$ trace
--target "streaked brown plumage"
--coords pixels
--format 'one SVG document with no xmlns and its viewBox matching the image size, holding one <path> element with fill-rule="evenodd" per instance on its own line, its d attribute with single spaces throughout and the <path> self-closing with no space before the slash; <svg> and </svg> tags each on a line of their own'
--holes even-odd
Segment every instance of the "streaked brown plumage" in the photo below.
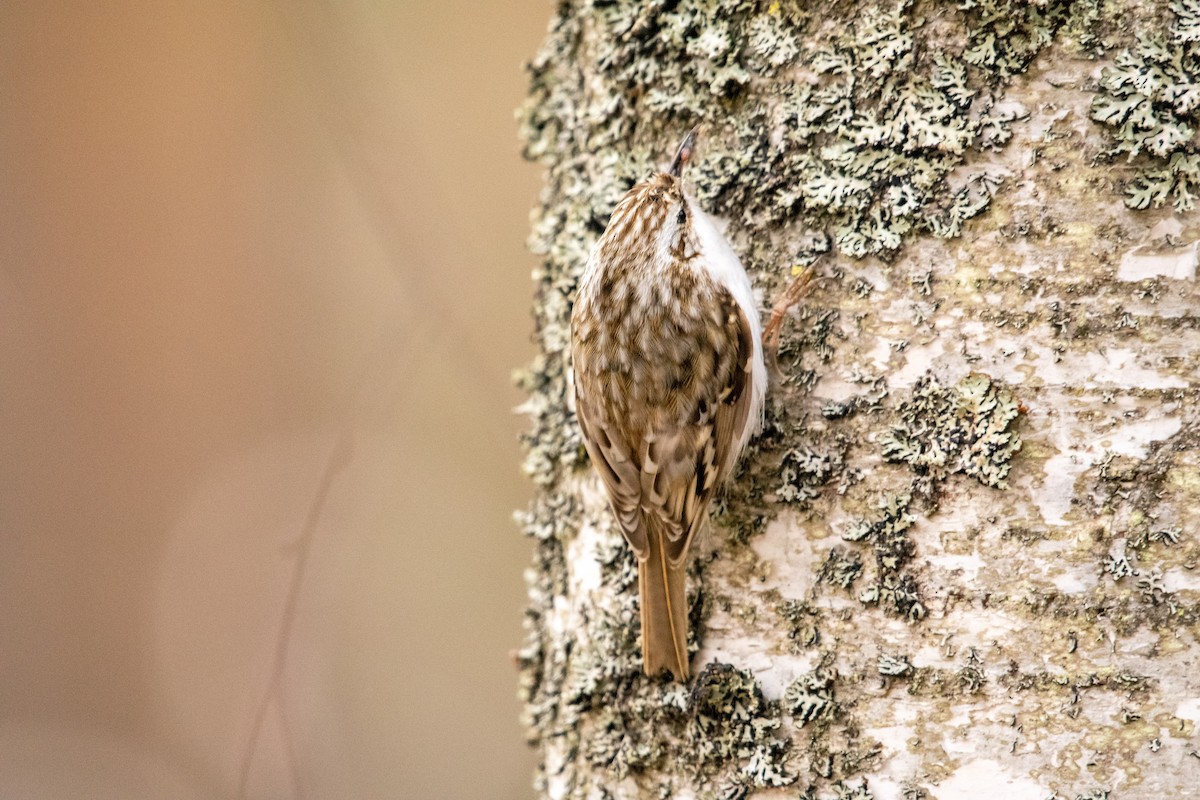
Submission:
<svg viewBox="0 0 1200 800">
<path fill-rule="evenodd" d="M 767 378 L 762 353 L 761 324 L 749 281 L 735 254 L 710 220 L 683 191 L 680 172 L 693 151 L 694 132 L 686 137 L 671 168 L 639 183 L 622 198 L 590 256 L 571 317 L 577 415 L 590 458 L 601 477 L 622 532 L 638 557 L 644 670 L 653 675 L 665 669 L 681 680 L 688 678 L 687 629 L 684 584 L 688 547 L 706 522 L 708 504 L 760 423 Z"/>
</svg>

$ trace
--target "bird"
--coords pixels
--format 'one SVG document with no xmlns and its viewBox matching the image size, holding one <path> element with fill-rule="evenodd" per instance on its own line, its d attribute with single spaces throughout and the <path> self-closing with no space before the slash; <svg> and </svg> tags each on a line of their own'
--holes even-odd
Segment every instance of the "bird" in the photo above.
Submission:
<svg viewBox="0 0 1200 800">
<path fill-rule="evenodd" d="M 707 524 L 709 505 L 721 484 L 729 477 L 748 442 L 761 428 L 768 377 L 763 354 L 762 324 L 749 275 L 715 223 L 683 188 L 683 170 L 693 154 L 698 131 L 685 135 L 669 168 L 641 180 L 621 198 L 589 256 L 579 282 L 571 316 L 571 348 L 575 409 L 583 444 L 607 494 L 615 520 L 637 558 L 643 671 L 651 677 L 667 672 L 684 683 L 689 677 L 685 583 L 688 550 Z"/>
</svg>

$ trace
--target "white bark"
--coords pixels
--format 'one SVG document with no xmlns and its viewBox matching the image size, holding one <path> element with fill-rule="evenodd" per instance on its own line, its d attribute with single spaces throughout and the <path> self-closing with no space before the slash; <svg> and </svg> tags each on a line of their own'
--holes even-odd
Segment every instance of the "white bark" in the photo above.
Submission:
<svg viewBox="0 0 1200 800">
<path fill-rule="evenodd" d="M 1098 798 L 1186 797 L 1200 782 L 1200 571 L 1200 481 L 1196 273 L 1200 220 L 1186 203 L 1187 177 L 1164 178 L 1168 165 L 1195 155 L 1195 108 L 1145 88 L 1159 117 L 1156 130 L 1122 127 L 1105 110 L 1132 97 L 1106 70 L 1115 63 L 1153 84 L 1155 50 L 1137 50 L 1131 30 L 1157 31 L 1194 86 L 1200 79 L 1200 4 L 1176 4 L 1175 13 L 1130 2 L 884 5 L 814 18 L 773 3 L 720 11 L 681 1 L 627 11 L 623 5 L 564 7 L 536 67 L 525 135 L 550 172 L 533 246 L 546 256 L 537 306 L 543 356 L 525 378 L 535 425 L 528 466 L 542 488 L 523 522 L 540 543 L 531 578 L 530 639 L 521 660 L 531 737 L 543 759 L 537 786 L 545 797 Z M 780 362 L 786 379 L 770 394 L 769 427 L 731 486 L 692 576 L 699 676 L 687 687 L 639 675 L 633 567 L 578 447 L 565 380 L 565 325 L 573 282 L 616 194 L 668 147 L 672 131 L 705 119 L 710 145 L 696 160 L 700 200 L 730 219 L 729 237 L 752 269 L 768 309 L 793 270 L 833 240 L 819 271 L 830 277 L 786 323 Z M 1159 208 L 1131 209 L 1169 179 L 1182 186 Z M 822 101 L 844 116 L 824 128 L 801 118 Z M 957 87 L 973 93 L 946 113 L 927 92 L 953 97 Z M 895 158 L 861 177 L 855 160 L 881 153 Z M 838 193 L 870 196 L 866 205 L 836 205 Z M 1130 161 L 1105 156 L 1115 146 L 1142 151 Z M 879 98 L 918 97 L 907 110 Z M 918 187 L 911 202 L 896 185 Z"/>
</svg>

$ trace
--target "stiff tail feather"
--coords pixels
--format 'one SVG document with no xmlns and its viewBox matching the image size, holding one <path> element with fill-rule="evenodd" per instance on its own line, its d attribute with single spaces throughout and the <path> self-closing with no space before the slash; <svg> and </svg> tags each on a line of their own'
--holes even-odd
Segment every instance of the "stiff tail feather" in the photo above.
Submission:
<svg viewBox="0 0 1200 800">
<path fill-rule="evenodd" d="M 641 613 L 643 662 L 645 674 L 653 676 L 666 669 L 679 681 L 686 681 L 689 674 L 687 650 L 687 613 L 685 593 L 685 565 L 671 566 L 663 545 L 663 532 L 651 523 L 648 527 L 649 558 L 639 561 L 639 586 Z"/>
</svg>

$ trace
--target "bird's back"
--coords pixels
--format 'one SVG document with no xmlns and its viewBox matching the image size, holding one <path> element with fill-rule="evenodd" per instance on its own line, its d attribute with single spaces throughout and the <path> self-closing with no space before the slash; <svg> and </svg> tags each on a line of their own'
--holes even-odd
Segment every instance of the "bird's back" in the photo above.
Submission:
<svg viewBox="0 0 1200 800">
<path fill-rule="evenodd" d="M 576 380 L 598 412 L 617 426 L 626 442 L 640 441 L 652 433 L 686 426 L 707 413 L 715 402 L 714 389 L 727 383 L 737 366 L 737 352 L 726 343 L 736 339 L 737 305 L 732 295 L 704 272 L 687 266 L 651 274 L 654 267 L 646 264 L 642 270 L 600 275 L 582 286 L 577 300 L 573 331 Z"/>
</svg>

